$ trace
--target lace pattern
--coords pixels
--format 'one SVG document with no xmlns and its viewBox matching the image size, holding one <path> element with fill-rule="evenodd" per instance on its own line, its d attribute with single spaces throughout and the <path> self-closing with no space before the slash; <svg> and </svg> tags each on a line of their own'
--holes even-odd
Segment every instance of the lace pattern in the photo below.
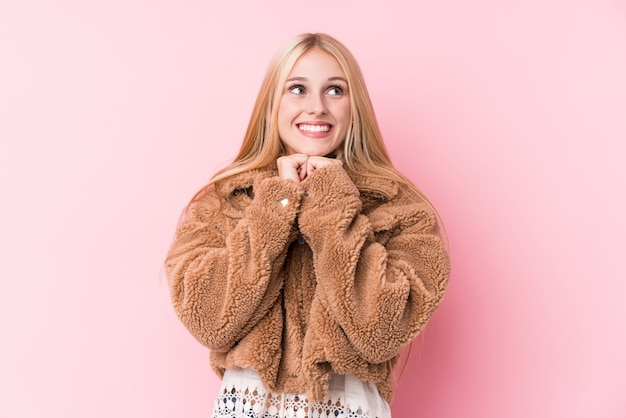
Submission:
<svg viewBox="0 0 626 418">
<path fill-rule="evenodd" d="M 329 390 L 329 395 L 324 401 L 316 403 L 309 402 L 305 394 L 294 394 L 272 393 L 263 388 L 259 378 L 253 370 L 241 370 L 227 371 L 220 392 L 215 401 L 212 418 L 364 418 L 391 418 L 389 406 L 381 397 L 373 384 L 361 382 L 353 376 L 333 376 Z"/>
</svg>

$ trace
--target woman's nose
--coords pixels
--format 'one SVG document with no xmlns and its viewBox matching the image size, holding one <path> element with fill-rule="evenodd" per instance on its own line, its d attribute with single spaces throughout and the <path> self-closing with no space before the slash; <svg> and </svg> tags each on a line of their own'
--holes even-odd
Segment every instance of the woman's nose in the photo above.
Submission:
<svg viewBox="0 0 626 418">
<path fill-rule="evenodd" d="M 307 99 L 307 103 L 306 112 L 310 114 L 327 114 L 327 109 L 325 101 L 323 95 L 317 94 L 310 94 Z"/>
</svg>

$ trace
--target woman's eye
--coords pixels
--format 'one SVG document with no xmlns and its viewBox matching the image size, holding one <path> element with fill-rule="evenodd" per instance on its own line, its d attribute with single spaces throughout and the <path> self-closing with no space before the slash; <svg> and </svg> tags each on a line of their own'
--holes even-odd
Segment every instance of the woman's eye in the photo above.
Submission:
<svg viewBox="0 0 626 418">
<path fill-rule="evenodd" d="M 304 94 L 305 91 L 303 86 L 299 85 L 293 85 L 295 86 L 290 86 L 288 89 L 291 93 L 299 95 Z"/>
<path fill-rule="evenodd" d="M 343 89 L 340 87 L 337 86 L 333 86 L 328 89 L 328 94 L 333 95 L 342 95 L 343 93 Z"/>
</svg>

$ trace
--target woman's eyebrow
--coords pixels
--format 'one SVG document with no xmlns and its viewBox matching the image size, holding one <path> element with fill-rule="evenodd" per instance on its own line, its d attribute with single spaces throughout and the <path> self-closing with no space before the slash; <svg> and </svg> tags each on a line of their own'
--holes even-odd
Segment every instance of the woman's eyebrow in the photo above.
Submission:
<svg viewBox="0 0 626 418">
<path fill-rule="evenodd" d="M 305 77 L 291 77 L 286 80 L 287 82 L 296 81 L 307 81 L 309 80 Z M 347 84 L 347 80 L 346 79 L 342 77 L 336 76 L 337 77 L 332 77 L 328 78 L 328 81 L 342 81 Z"/>
</svg>

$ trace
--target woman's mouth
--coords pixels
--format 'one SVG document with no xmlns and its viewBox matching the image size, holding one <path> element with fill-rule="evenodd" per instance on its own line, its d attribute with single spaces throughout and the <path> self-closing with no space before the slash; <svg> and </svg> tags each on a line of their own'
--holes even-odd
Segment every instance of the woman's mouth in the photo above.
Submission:
<svg viewBox="0 0 626 418">
<path fill-rule="evenodd" d="M 308 133 L 325 133 L 327 132 L 331 129 L 331 125 L 327 124 L 307 124 L 303 123 L 301 124 L 297 124 L 298 129 L 303 132 Z"/>
</svg>

